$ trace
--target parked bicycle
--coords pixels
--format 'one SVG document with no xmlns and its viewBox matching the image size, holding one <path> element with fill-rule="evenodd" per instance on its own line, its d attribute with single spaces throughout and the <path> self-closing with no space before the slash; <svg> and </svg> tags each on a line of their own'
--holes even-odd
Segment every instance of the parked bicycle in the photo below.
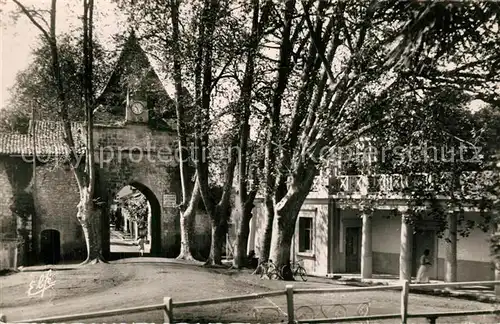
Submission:
<svg viewBox="0 0 500 324">
<path fill-rule="evenodd" d="M 288 270 L 286 269 L 287 265 L 285 265 L 279 269 L 275 263 L 271 260 L 267 261 L 269 262 L 264 262 L 260 264 L 254 272 L 254 273 L 259 274 L 262 279 L 266 276 L 270 279 L 277 279 L 284 280 L 284 272 Z M 298 280 L 299 276 L 303 281 L 307 281 L 307 273 L 305 269 L 302 265 L 303 260 L 299 260 L 289 265 L 289 266 L 291 271 L 295 280 Z"/>
<path fill-rule="evenodd" d="M 291 270 L 293 274 L 294 279 L 297 280 L 299 276 L 303 281 L 307 281 L 307 273 L 305 269 L 302 265 L 303 260 L 296 260 L 298 261 L 292 263 L 291 266 Z M 285 269 L 286 265 L 282 267 L 281 272 L 282 274 Z"/>
<path fill-rule="evenodd" d="M 257 268 L 254 273 L 260 274 L 261 279 L 265 276 L 266 276 L 270 279 L 282 279 L 282 278 L 281 274 L 276 265 L 272 260 L 267 261 L 269 262 L 262 262 Z"/>
</svg>

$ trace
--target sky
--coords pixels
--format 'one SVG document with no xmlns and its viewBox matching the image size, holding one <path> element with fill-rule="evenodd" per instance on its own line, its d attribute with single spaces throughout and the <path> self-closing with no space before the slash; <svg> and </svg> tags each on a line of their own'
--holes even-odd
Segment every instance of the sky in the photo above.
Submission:
<svg viewBox="0 0 500 324">
<path fill-rule="evenodd" d="M 20 16 L 17 20 L 12 18 L 12 14 L 18 11 L 17 5 L 11 0 L 4 1 L 0 0 L 0 50 L 1 54 L 0 65 L 0 75 L 1 73 L 0 86 L 1 90 L 0 97 L 0 106 L 2 109 L 8 104 L 10 97 L 9 88 L 14 85 L 16 74 L 26 68 L 32 60 L 32 56 L 31 52 L 36 48 L 40 31 L 24 16 Z M 104 40 L 108 39 L 111 35 L 122 32 L 126 32 L 125 17 L 118 12 L 116 7 L 111 0 L 95 0 L 95 32 L 98 37 Z M 78 0 L 59 0 L 57 10 L 57 21 L 56 23 L 58 32 L 67 32 L 81 26 L 81 21 L 78 17 L 82 15 L 82 1 Z M 50 0 L 20 0 L 21 3 L 27 7 L 34 7 L 38 9 L 46 9 L 50 8 Z M 112 43 L 104 41 L 103 45 Z"/>
<path fill-rule="evenodd" d="M 26 68 L 32 59 L 31 52 L 37 47 L 40 31 L 23 15 L 16 20 L 11 17 L 13 13 L 19 10 L 16 4 L 11 0 L 0 0 L 0 50 L 1 54 L 0 65 L 0 89 L 0 109 L 6 107 L 10 98 L 9 88 L 14 85 L 16 74 Z M 95 34 L 101 40 L 101 44 L 114 44 L 107 41 L 112 35 L 126 33 L 127 29 L 124 15 L 120 13 L 111 0 L 95 0 Z M 57 32 L 67 32 L 81 26 L 81 20 L 77 17 L 81 16 L 82 10 L 81 0 L 59 0 L 57 10 Z M 19 0 L 27 7 L 34 7 L 38 9 L 50 9 L 50 0 Z M 476 110 L 479 103 L 474 103 L 471 108 Z"/>
</svg>

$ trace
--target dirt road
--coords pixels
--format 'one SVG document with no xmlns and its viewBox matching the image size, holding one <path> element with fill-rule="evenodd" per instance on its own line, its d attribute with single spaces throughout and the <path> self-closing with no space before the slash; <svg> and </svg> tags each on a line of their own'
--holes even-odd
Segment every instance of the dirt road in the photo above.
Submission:
<svg viewBox="0 0 500 324">
<path fill-rule="evenodd" d="M 39 295 L 29 297 L 27 293 L 31 281 L 38 279 L 43 272 L 26 272 L 0 277 L 0 312 L 6 315 L 9 322 L 39 318 L 162 303 L 163 297 L 171 296 L 175 302 L 236 295 L 284 289 L 286 282 L 263 280 L 246 272 L 204 268 L 196 264 L 188 264 L 166 259 L 146 258 L 134 258 L 115 261 L 108 264 L 101 264 L 66 270 L 53 270 L 54 287 L 45 291 L 43 297 Z M 340 309 L 335 304 L 342 304 L 348 316 L 356 315 L 360 303 L 369 303 L 369 314 L 399 313 L 400 297 L 399 292 L 381 291 L 377 292 L 350 293 L 315 295 L 297 295 L 295 299 L 296 312 L 301 313 L 308 318 L 319 318 L 332 315 Z M 255 319 L 254 315 L 264 322 L 280 322 L 286 318 L 286 304 L 285 297 L 273 297 L 244 302 L 203 307 L 195 307 L 174 309 L 175 320 L 194 321 L 218 321 L 247 322 Z M 411 294 L 410 299 L 410 312 L 490 309 L 494 307 L 490 304 L 439 297 Z M 158 311 L 108 318 L 96 318 L 81 322 L 153 322 L 158 323 L 163 321 L 162 313 Z M 468 318 L 451 318 L 439 320 L 439 323 L 497 323 L 493 317 L 476 316 Z M 294 287 L 301 288 L 324 287 L 335 287 L 330 280 L 312 278 L 306 282 L 293 282 Z M 424 320 L 414 320 L 409 323 L 424 323 Z M 399 321 L 384 321 L 384 323 L 396 323 Z"/>
</svg>

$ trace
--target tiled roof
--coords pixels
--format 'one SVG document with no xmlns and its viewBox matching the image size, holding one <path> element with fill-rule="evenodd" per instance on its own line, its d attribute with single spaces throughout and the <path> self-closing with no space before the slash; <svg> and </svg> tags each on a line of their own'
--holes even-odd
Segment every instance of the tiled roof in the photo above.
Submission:
<svg viewBox="0 0 500 324">
<path fill-rule="evenodd" d="M 64 141 L 63 123 L 59 121 L 35 121 L 36 155 L 66 155 L 69 151 Z M 30 123 L 30 131 L 28 134 L 10 133 L 0 133 L 0 155 L 33 155 L 33 142 L 31 122 Z M 73 138 L 75 142 L 78 153 L 84 153 L 85 147 L 85 128 L 83 123 L 72 122 L 72 128 Z"/>
<path fill-rule="evenodd" d="M 32 150 L 32 145 L 30 145 L 30 137 L 25 134 L 20 134 L 0 133 L 0 154 L 5 155 L 11 155 L 18 154 L 22 155 L 27 154 L 31 154 Z"/>
</svg>

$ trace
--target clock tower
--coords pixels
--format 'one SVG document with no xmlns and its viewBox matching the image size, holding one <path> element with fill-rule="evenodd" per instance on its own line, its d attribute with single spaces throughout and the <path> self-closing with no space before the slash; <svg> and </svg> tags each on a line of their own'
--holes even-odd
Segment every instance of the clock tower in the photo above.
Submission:
<svg viewBox="0 0 500 324">
<path fill-rule="evenodd" d="M 134 123 L 148 123 L 149 112 L 146 100 L 132 99 L 127 101 L 126 114 L 126 121 Z"/>
</svg>

